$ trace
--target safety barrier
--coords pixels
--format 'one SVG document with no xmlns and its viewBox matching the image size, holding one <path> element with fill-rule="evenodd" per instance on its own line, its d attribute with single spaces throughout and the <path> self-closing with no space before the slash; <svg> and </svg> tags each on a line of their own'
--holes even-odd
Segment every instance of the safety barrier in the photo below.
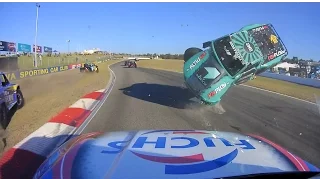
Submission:
<svg viewBox="0 0 320 180">
<path fill-rule="evenodd" d="M 45 68 L 34 69 L 28 70 L 15 71 L 9 72 L 5 72 L 6 76 L 7 77 L 9 81 L 15 80 L 22 79 L 29 77 L 32 77 L 42 75 L 59 72 L 73 69 L 82 67 L 80 63 L 77 64 L 72 64 L 60 66 L 56 66 Z"/>
<path fill-rule="evenodd" d="M 6 76 L 7 77 L 9 81 L 27 78 L 28 77 L 32 77 L 42 75 L 59 72 L 73 69 L 80 68 L 83 63 L 73 63 L 73 64 L 57 66 L 55 66 L 44 68 L 31 69 L 27 70 L 13 71 L 5 72 Z M 108 61 L 106 60 L 97 60 L 99 61 L 95 62 L 96 64 Z"/>
</svg>

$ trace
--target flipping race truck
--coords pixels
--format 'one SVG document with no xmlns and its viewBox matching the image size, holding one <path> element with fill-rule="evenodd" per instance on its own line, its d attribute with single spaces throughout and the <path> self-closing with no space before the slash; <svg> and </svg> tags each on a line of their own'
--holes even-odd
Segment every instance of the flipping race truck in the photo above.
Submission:
<svg viewBox="0 0 320 180">
<path fill-rule="evenodd" d="M 184 54 L 184 61 L 185 61 L 183 69 L 185 84 L 192 93 L 204 103 L 210 105 L 215 105 L 219 103 L 230 87 L 244 83 L 255 78 L 255 76 L 279 64 L 288 54 L 287 50 L 274 28 L 271 24 L 256 24 L 246 26 L 238 31 L 208 42 L 203 43 L 204 50 L 192 47 L 187 49 Z"/>
</svg>

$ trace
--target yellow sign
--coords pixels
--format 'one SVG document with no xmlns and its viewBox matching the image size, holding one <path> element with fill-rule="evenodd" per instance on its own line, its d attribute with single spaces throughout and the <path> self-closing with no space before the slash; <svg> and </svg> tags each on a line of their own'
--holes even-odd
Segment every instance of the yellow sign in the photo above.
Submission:
<svg viewBox="0 0 320 180">
<path fill-rule="evenodd" d="M 270 41 L 274 44 L 278 43 L 278 40 L 276 36 L 272 34 L 270 37 Z"/>
<path fill-rule="evenodd" d="M 35 76 L 40 75 L 47 74 L 51 73 L 48 71 L 48 68 L 43 68 L 45 69 L 37 69 L 31 70 L 21 71 L 20 74 L 20 79 L 27 77 Z"/>
<path fill-rule="evenodd" d="M 17 78 L 15 73 L 7 73 L 6 76 L 9 81 L 16 80 Z"/>
</svg>

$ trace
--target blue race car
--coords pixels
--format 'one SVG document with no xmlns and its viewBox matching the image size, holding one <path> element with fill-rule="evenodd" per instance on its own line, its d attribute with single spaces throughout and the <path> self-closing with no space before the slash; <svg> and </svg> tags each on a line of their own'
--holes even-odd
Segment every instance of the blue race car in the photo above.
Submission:
<svg viewBox="0 0 320 180">
<path fill-rule="evenodd" d="M 2 128 L 5 129 L 7 126 L 9 122 L 9 111 L 22 108 L 24 104 L 24 98 L 19 85 L 17 84 L 10 83 L 6 76 L 3 72 L 0 72 L 1 79 L 0 94 L 0 123 Z"/>
</svg>

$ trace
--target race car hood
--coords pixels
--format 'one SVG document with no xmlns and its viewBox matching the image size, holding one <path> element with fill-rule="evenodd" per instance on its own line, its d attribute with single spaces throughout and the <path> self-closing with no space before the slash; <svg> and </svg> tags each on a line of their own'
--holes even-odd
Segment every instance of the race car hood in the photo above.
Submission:
<svg viewBox="0 0 320 180">
<path fill-rule="evenodd" d="M 245 135 L 227 132 L 184 130 L 154 130 L 152 131 L 124 132 L 115 132 L 103 134 L 95 133 L 83 135 L 73 139 L 54 152 L 42 165 L 35 174 L 35 178 L 133 178 L 215 178 L 241 176 L 250 174 L 301 171 L 319 171 L 319 169 L 265 138 L 253 135 Z"/>
</svg>

